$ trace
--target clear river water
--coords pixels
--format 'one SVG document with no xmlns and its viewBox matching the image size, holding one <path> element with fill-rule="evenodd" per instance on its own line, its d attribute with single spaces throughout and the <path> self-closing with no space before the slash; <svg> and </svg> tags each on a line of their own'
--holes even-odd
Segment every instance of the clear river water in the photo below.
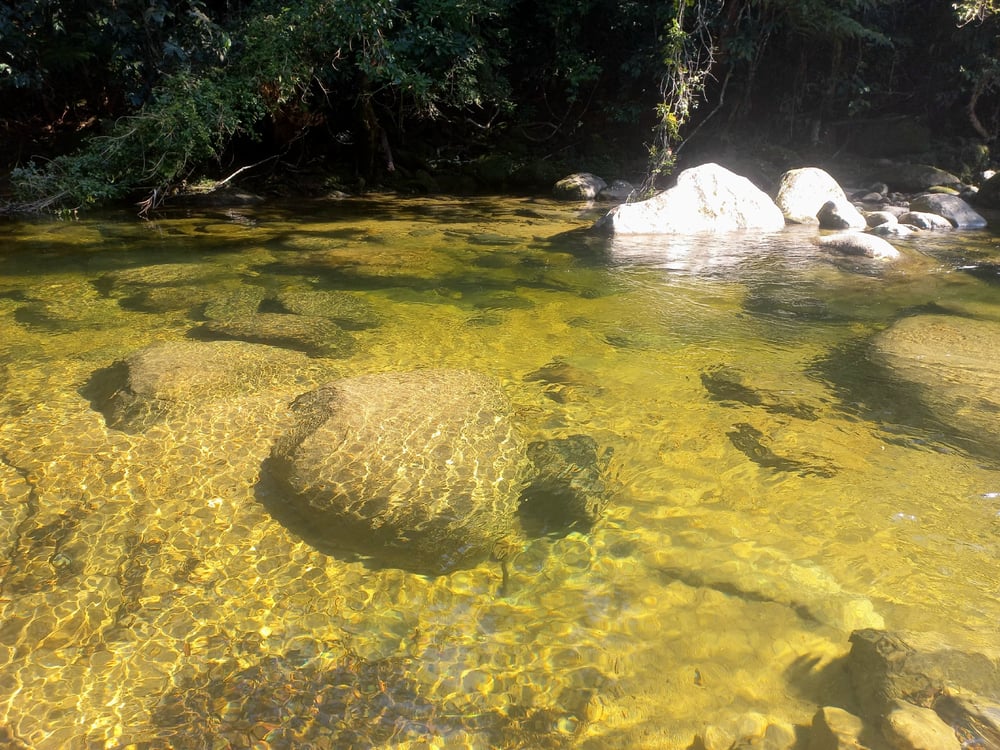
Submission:
<svg viewBox="0 0 1000 750">
<path fill-rule="evenodd" d="M 124 214 L 0 223 L 0 743 L 33 748 L 417 747 L 528 748 L 683 748 L 703 729 L 756 713 L 772 724 L 807 725 L 820 705 L 850 705 L 850 687 L 839 665 L 853 630 L 868 627 L 936 633 L 958 648 L 981 649 L 1000 643 L 1000 449 L 989 437 L 955 429 L 870 357 L 870 340 L 902 316 L 928 310 L 1000 321 L 1000 240 L 988 231 L 921 234 L 895 263 L 833 258 L 813 244 L 817 229 L 686 238 L 603 239 L 584 232 L 601 211 L 523 198 L 372 198 L 171 213 L 144 222 Z M 440 367 L 474 370 L 500 381 L 529 440 L 586 433 L 609 453 L 617 491 L 596 525 L 527 537 L 503 567 L 495 561 L 434 577 L 317 549 L 271 516 L 254 493 L 261 463 L 270 452 L 275 424 L 294 397 L 336 377 Z M 132 432 L 109 427 L 85 390 L 93 374 L 154 343 L 192 339 L 221 299 L 260 298 L 286 291 L 350 293 L 379 321 L 348 330 L 353 346 L 331 353 L 311 330 L 301 367 L 249 397 Z"/>
</svg>

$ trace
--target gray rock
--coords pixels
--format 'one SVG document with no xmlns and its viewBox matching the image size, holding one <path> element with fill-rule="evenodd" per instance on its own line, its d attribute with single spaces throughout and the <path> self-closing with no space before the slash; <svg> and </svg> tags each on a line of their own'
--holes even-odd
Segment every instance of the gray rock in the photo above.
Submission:
<svg viewBox="0 0 1000 750">
<path fill-rule="evenodd" d="M 379 563 L 436 574 L 482 560 L 495 544 L 515 531 L 518 500 L 531 470 L 522 441 L 512 423 L 510 404 L 495 380 L 469 371 L 425 370 L 399 373 L 391 372 L 333 381 L 297 399 L 292 406 L 297 421 L 276 443 L 263 472 L 273 507 L 292 511 L 315 536 L 331 547 L 372 556 Z"/>
<path fill-rule="evenodd" d="M 1000 421 L 996 416 L 1000 411 L 1000 371 L 997 354 L 1000 349 L 1000 322 L 945 315 L 918 315 L 901 319 L 874 339 L 872 355 L 873 360 L 887 369 L 897 378 L 918 386 L 924 405 L 942 422 L 978 441 L 1000 443 Z"/>
<path fill-rule="evenodd" d="M 865 724 L 862 719 L 840 708 L 828 706 L 819 708 L 813 719 L 809 745 L 809 750 L 858 750 L 867 746 L 862 742 L 862 737 L 866 730 Z"/>
<path fill-rule="evenodd" d="M 880 203 L 885 200 L 885 195 L 877 192 L 859 192 L 859 193 L 852 195 L 852 199 L 859 201 L 866 204 L 875 204 Z"/>
<path fill-rule="evenodd" d="M 833 177 L 823 170 L 815 167 L 808 167 L 788 171 L 782 177 L 775 203 L 789 222 L 804 224 L 819 224 L 817 215 L 822 207 L 829 201 L 834 201 L 837 206 L 850 204 L 843 190 Z"/>
<path fill-rule="evenodd" d="M 890 211 L 872 211 L 865 214 L 866 224 L 870 227 L 875 227 L 881 225 L 898 223 L 898 219 L 896 214 Z"/>
<path fill-rule="evenodd" d="M 614 234 L 695 233 L 755 229 L 766 231 L 778 231 L 786 225 L 781 212 L 769 198 L 749 181 L 716 164 L 710 163 L 680 172 L 676 186 L 648 200 L 617 206 L 595 224 L 595 228 Z"/>
<path fill-rule="evenodd" d="M 597 197 L 600 201 L 615 202 L 622 202 L 628 200 L 636 188 L 631 183 L 623 180 L 613 180 L 611 184 L 600 191 Z"/>
<path fill-rule="evenodd" d="M 904 701 L 897 700 L 893 704 L 883 723 L 883 734 L 893 750 L 961 750 L 962 745 L 959 741 L 953 729 L 941 719 L 935 711 L 929 708 L 920 707 Z"/>
<path fill-rule="evenodd" d="M 954 226 L 962 229 L 971 228 L 981 228 L 987 225 L 986 219 L 978 213 L 961 198 L 956 195 L 938 194 L 925 194 L 918 196 L 911 200 L 910 207 L 911 211 L 924 212 L 941 216 L 948 220 Z"/>
<path fill-rule="evenodd" d="M 207 322 L 193 329 L 189 335 L 204 340 L 237 340 L 302 351 L 312 356 L 327 357 L 347 357 L 355 352 L 355 339 L 332 320 L 309 316 L 272 313 L 258 313 L 246 317 Z"/>
<path fill-rule="evenodd" d="M 863 229 L 868 225 L 865 218 L 846 198 L 842 200 L 830 200 L 823 204 L 817 213 L 816 217 L 821 228 L 828 229 Z"/>
<path fill-rule="evenodd" d="M 910 211 L 898 217 L 899 223 L 913 226 L 919 229 L 930 230 L 950 230 L 954 228 L 951 222 L 942 216 L 930 213 L 915 211 Z"/>
<path fill-rule="evenodd" d="M 876 259 L 894 259 L 899 257 L 901 253 L 885 240 L 868 233 L 853 231 L 848 231 L 820 237 L 818 243 L 822 248 L 844 255 L 861 256 Z"/>
<path fill-rule="evenodd" d="M 894 222 L 881 224 L 870 228 L 868 232 L 873 235 L 884 238 L 905 238 L 913 235 L 917 233 L 917 228 L 911 225 L 901 224 Z"/>
<path fill-rule="evenodd" d="M 575 173 L 558 181 L 553 188 L 554 196 L 557 200 L 573 201 L 592 200 L 596 198 L 601 191 L 607 188 L 607 183 L 601 178 L 590 173 Z"/>
<path fill-rule="evenodd" d="M 103 414 L 108 427 L 128 432 L 141 432 L 157 422 L 203 410 L 206 404 L 262 390 L 289 380 L 308 363 L 308 358 L 300 353 L 242 342 L 205 342 L 177 341 L 154 345 L 94 373 L 81 391 L 95 409 Z"/>
<path fill-rule="evenodd" d="M 878 170 L 880 179 L 889 184 L 893 191 L 912 192 L 922 191 L 937 185 L 952 186 L 957 186 L 961 184 L 961 180 L 954 175 L 938 168 L 928 165 L 904 163 L 881 165 Z"/>
</svg>

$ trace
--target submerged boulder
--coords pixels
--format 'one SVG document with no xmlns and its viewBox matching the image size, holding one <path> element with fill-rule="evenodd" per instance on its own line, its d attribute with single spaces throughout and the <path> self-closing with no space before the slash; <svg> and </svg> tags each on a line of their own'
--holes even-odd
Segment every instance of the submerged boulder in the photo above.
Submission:
<svg viewBox="0 0 1000 750">
<path fill-rule="evenodd" d="M 897 378 L 917 386 L 922 402 L 938 420 L 978 442 L 1000 443 L 1000 367 L 997 352 L 1000 348 L 1000 322 L 945 315 L 918 315 L 900 319 L 874 339 L 872 357 L 877 363 L 886 368 Z"/>
<path fill-rule="evenodd" d="M 205 340 L 236 340 L 270 345 L 304 352 L 312 356 L 323 357 L 347 357 L 355 352 L 355 339 L 332 319 L 303 315 L 268 313 L 256 313 L 245 317 L 222 320 L 210 320 L 190 331 L 192 337 Z"/>
<path fill-rule="evenodd" d="M 962 746 L 1000 748 L 1000 706 L 995 702 L 1000 695 L 1000 656 L 995 649 L 963 649 L 955 644 L 954 639 L 931 633 L 892 632 L 879 629 L 861 629 L 850 634 L 851 649 L 846 659 L 846 668 L 862 717 L 876 725 L 895 713 L 895 721 L 882 729 L 893 747 L 911 747 L 958 748 L 957 730 L 966 741 Z M 916 736 L 936 738 L 932 744 L 907 744 L 906 738 Z"/>
<path fill-rule="evenodd" d="M 608 473 L 608 464 L 611 454 L 610 449 L 600 452 L 597 442 L 587 435 L 576 434 L 563 438 L 533 442 L 528 447 L 528 455 L 533 464 L 534 476 L 523 494 L 520 511 L 526 528 L 535 527 L 541 533 L 576 527 L 588 528 L 597 521 L 610 501 L 615 486 Z"/>
<path fill-rule="evenodd" d="M 128 432 L 141 432 L 153 424 L 172 417 L 192 415 L 204 409 L 206 404 L 255 392 L 289 380 L 309 363 L 306 355 L 277 348 L 235 341 L 204 342 L 176 341 L 153 345 L 94 373 L 81 391 L 95 409 L 103 414 L 108 427 Z"/>
<path fill-rule="evenodd" d="M 617 234 L 695 233 L 755 229 L 766 231 L 776 231 L 785 227 L 785 221 L 781 212 L 770 198 L 745 178 L 737 175 L 717 164 L 709 163 L 680 172 L 676 186 L 648 200 L 617 206 L 597 222 L 593 228 Z"/>
<path fill-rule="evenodd" d="M 296 290 L 286 289 L 278 292 L 274 299 L 283 311 L 293 314 L 316 318 L 329 318 L 345 329 L 354 330 L 376 327 L 382 322 L 371 304 L 364 299 L 349 292 L 330 290 Z"/>
<path fill-rule="evenodd" d="M 519 498 L 531 470 L 525 447 L 513 423 L 510 404 L 497 382 L 474 372 L 455 370 L 423 370 L 375 374 L 333 381 L 298 398 L 292 405 L 296 423 L 277 440 L 263 474 L 265 501 L 276 515 L 293 518 L 318 544 L 371 556 L 377 563 L 437 574 L 482 560 L 498 542 L 515 530 Z"/>
</svg>

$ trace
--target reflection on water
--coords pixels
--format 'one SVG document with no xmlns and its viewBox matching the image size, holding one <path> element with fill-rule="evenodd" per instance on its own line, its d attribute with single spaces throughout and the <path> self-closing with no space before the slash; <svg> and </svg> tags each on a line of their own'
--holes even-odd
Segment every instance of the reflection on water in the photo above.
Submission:
<svg viewBox="0 0 1000 750">
<path fill-rule="evenodd" d="M 370 200 L 330 207 L 170 216 L 148 224 L 113 217 L 0 226 L 0 738 L 16 747 L 205 747 L 212 737 L 224 746 L 425 747 L 685 747 L 704 726 L 756 711 L 772 723 L 808 724 L 817 705 L 844 705 L 847 687 L 832 663 L 846 652 L 851 629 L 869 627 L 935 632 L 971 649 L 997 643 L 1000 603 L 996 588 L 1000 522 L 998 446 L 956 431 L 867 357 L 869 340 L 899 316 L 928 311 L 1000 321 L 1000 288 L 988 274 L 1000 257 L 989 234 L 950 235 L 907 247 L 899 264 L 838 263 L 820 253 L 804 229 L 768 236 L 603 240 L 579 232 L 594 217 L 543 201 Z M 594 528 L 530 537 L 498 561 L 432 578 L 318 551 L 272 518 L 253 493 L 261 467 L 295 397 L 332 378 L 431 367 L 470 369 L 500 379 L 529 442 L 584 434 L 612 455 L 619 492 Z M 201 373 L 141 429 L 116 429 L 92 405 L 94 376 L 150 344 L 206 339 L 276 342 L 288 350 L 273 373 L 192 407 L 185 396 L 214 389 L 213 372 Z"/>
</svg>

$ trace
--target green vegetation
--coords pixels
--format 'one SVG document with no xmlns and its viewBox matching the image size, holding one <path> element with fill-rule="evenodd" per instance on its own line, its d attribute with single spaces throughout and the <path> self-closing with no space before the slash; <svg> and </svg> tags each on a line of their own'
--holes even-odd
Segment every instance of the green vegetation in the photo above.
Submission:
<svg viewBox="0 0 1000 750">
<path fill-rule="evenodd" d="M 1000 61 L 994 0 L 918 0 L 676 0 L 664 3 L 635 0 L 50 0 L 14 0 L 0 8 L 0 125 L 14 204 L 24 209 L 75 208 L 133 199 L 148 211 L 197 177 L 221 179 L 253 164 L 296 171 L 320 164 L 370 184 L 415 171 L 505 154 L 522 163 L 555 158 L 580 167 L 649 150 L 647 191 L 672 169 L 681 150 L 695 134 L 720 138 L 751 131 L 789 143 L 816 143 L 826 124 L 896 114 L 919 118 L 934 129 L 990 144 L 1000 123 Z"/>
</svg>

